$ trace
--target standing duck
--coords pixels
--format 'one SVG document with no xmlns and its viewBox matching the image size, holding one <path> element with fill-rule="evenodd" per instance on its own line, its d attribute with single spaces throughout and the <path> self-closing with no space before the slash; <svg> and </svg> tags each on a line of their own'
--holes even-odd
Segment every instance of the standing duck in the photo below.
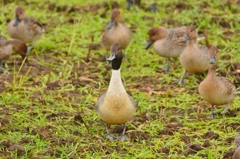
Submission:
<svg viewBox="0 0 240 159">
<path fill-rule="evenodd" d="M 119 10 L 117 9 L 113 9 L 111 13 L 111 21 L 101 35 L 100 40 L 100 45 L 107 51 L 109 51 L 110 50 L 112 45 L 116 43 L 117 43 L 122 47 L 120 48 L 124 49 L 127 47 L 131 40 L 132 34 L 129 28 L 126 27 L 122 22 L 122 17 Z"/>
<path fill-rule="evenodd" d="M 175 58 L 179 56 L 182 52 L 186 46 L 187 44 L 186 42 L 182 40 L 186 32 L 186 31 L 185 27 L 172 29 L 168 29 L 162 26 L 158 26 L 150 29 L 148 33 L 149 37 L 149 40 L 146 46 L 145 47 L 146 51 L 152 44 L 154 45 L 154 49 L 158 55 L 159 54 L 161 56 L 166 58 L 166 60 L 167 66 L 162 70 L 168 71 L 172 70 L 171 69 L 169 61 L 170 58 Z"/>
<path fill-rule="evenodd" d="M 233 155 L 232 159 L 240 159 L 240 132 L 239 132 L 234 141 L 235 149 L 235 151 Z"/>
<path fill-rule="evenodd" d="M 26 56 L 27 52 L 27 48 L 26 44 L 19 40 L 15 39 L 6 40 L 6 37 L 4 41 L 3 39 L 4 39 L 3 37 L 5 36 L 0 35 L 0 72 L 3 72 L 3 65 L 2 61 L 5 60 L 9 59 L 9 57 L 10 57 L 12 53 L 12 49 L 16 51 L 15 52 L 21 55 L 23 59 L 23 61 Z"/>
<path fill-rule="evenodd" d="M 183 51 L 180 56 L 180 62 L 182 66 L 184 69 L 184 73 L 178 84 L 183 85 L 184 83 L 184 79 L 187 73 L 187 72 L 194 73 L 200 73 L 204 72 L 208 70 L 209 62 L 209 51 L 207 47 L 203 45 L 196 45 L 197 37 L 197 33 L 196 29 L 192 26 L 188 26 L 187 28 L 186 26 L 186 33 L 183 40 L 184 42 L 187 41 L 187 45 Z"/>
<path fill-rule="evenodd" d="M 31 46 L 28 49 L 28 53 L 33 48 L 34 42 L 40 38 L 45 31 L 41 23 L 34 19 L 29 17 L 26 17 L 24 8 L 20 6 L 18 6 L 15 10 L 14 19 L 8 23 L 7 30 L 7 31 L 11 38 L 18 39 L 24 42 L 24 43 L 28 43 L 31 42 Z"/>
<path fill-rule="evenodd" d="M 210 49 L 210 63 L 208 73 L 206 77 L 200 84 L 198 88 L 198 90 L 203 99 L 207 101 L 207 102 L 211 104 L 212 112 L 212 117 L 214 117 L 214 113 L 213 108 L 214 110 L 214 105 L 222 105 L 227 104 L 227 106 L 222 113 L 222 114 L 226 113 L 232 103 L 233 100 L 236 94 L 236 89 L 235 87 L 227 78 L 223 77 L 217 77 L 216 74 L 216 65 L 218 57 L 219 56 L 217 47 L 213 46 Z"/>
<path fill-rule="evenodd" d="M 133 99 L 126 91 L 124 87 L 121 79 L 120 68 L 123 56 L 123 54 L 121 48 L 119 44 L 113 44 L 111 48 L 111 54 L 109 58 L 107 58 L 108 61 L 112 61 L 112 74 L 109 85 L 108 90 L 100 96 L 95 106 L 95 108 L 99 116 L 106 124 L 107 137 L 110 141 L 111 140 L 115 139 L 115 137 L 111 135 L 109 131 L 110 125 L 115 124 L 123 124 L 124 127 L 123 130 L 120 140 L 126 140 L 127 138 L 125 137 L 126 123 L 127 122 L 132 119 L 133 116 L 136 111 L 137 107 L 137 105 Z"/>
</svg>

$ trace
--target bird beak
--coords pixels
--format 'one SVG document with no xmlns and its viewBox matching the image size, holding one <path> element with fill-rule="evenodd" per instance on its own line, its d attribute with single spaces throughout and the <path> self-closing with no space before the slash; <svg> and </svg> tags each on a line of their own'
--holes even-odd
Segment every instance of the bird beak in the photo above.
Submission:
<svg viewBox="0 0 240 159">
<path fill-rule="evenodd" d="M 114 52 L 111 52 L 111 53 L 110 57 L 105 60 L 110 61 L 111 61 L 115 59 L 116 57 Z"/>
<path fill-rule="evenodd" d="M 146 51 L 154 42 L 153 40 L 149 40 L 145 47 Z"/>
<path fill-rule="evenodd" d="M 107 29 L 111 29 L 114 25 L 115 24 L 114 20 L 111 20 L 107 27 Z"/>
<path fill-rule="evenodd" d="M 182 42 L 186 42 L 189 38 L 189 35 L 187 34 L 186 33 L 182 41 Z"/>
<path fill-rule="evenodd" d="M 14 25 L 14 27 L 18 25 L 19 21 L 20 21 L 18 17 L 15 17 L 13 27 Z"/>
<path fill-rule="evenodd" d="M 210 59 L 210 64 L 214 64 L 216 62 L 216 58 L 213 54 Z"/>
</svg>

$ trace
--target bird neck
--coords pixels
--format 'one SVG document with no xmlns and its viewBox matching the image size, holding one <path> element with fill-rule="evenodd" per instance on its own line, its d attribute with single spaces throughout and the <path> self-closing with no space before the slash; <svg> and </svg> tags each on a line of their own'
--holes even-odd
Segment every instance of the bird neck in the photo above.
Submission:
<svg viewBox="0 0 240 159">
<path fill-rule="evenodd" d="M 214 65 L 210 65 L 207 76 L 215 77 L 216 75 L 216 67 L 218 66 Z"/>
<path fill-rule="evenodd" d="M 122 82 L 120 69 L 116 70 L 112 70 L 112 75 L 111 77 L 109 86 L 108 91 L 112 91 L 116 93 L 124 91 L 122 92 L 126 92 Z"/>
</svg>

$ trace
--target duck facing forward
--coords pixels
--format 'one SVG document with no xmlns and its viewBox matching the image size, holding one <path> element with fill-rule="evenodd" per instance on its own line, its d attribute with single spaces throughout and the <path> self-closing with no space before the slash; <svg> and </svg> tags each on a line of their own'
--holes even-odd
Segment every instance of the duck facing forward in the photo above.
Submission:
<svg viewBox="0 0 240 159">
<path fill-rule="evenodd" d="M 203 99 L 207 101 L 207 102 L 211 104 L 212 112 L 212 117 L 216 116 L 214 114 L 213 108 L 214 110 L 214 105 L 222 105 L 227 104 L 227 106 L 222 113 L 222 114 L 226 113 L 232 103 L 232 102 L 235 97 L 237 92 L 235 87 L 227 78 L 223 77 L 218 77 L 216 76 L 216 72 L 217 64 L 216 66 L 217 60 L 219 55 L 217 47 L 213 46 L 210 49 L 210 63 L 208 73 L 206 77 L 200 84 L 198 88 L 198 90 Z"/>
<path fill-rule="evenodd" d="M 33 48 L 34 42 L 40 38 L 45 31 L 41 23 L 34 19 L 26 16 L 24 8 L 20 6 L 18 6 L 15 10 L 14 19 L 8 23 L 7 30 L 7 31 L 11 38 L 18 39 L 24 42 L 24 43 L 28 43 L 31 42 L 31 46 L 29 48 L 28 53 Z"/>
<path fill-rule="evenodd" d="M 196 29 L 192 26 L 188 26 L 187 28 L 186 26 L 186 33 L 184 37 L 183 41 L 187 41 L 187 45 L 183 51 L 180 56 L 180 62 L 182 66 L 184 69 L 184 73 L 178 84 L 183 85 L 184 83 L 184 79 L 187 73 L 187 72 L 194 73 L 200 73 L 204 72 L 208 70 L 209 62 L 209 51 L 207 47 L 203 45 L 196 45 L 197 37 L 197 33 Z"/>
<path fill-rule="evenodd" d="M 179 57 L 179 56 L 187 45 L 187 42 L 183 41 L 183 38 L 186 32 L 186 31 L 185 27 L 180 28 L 168 29 L 162 26 L 158 26 L 150 29 L 148 33 L 149 36 L 149 40 L 146 46 L 145 47 L 146 50 L 153 44 L 154 49 L 158 55 L 159 55 L 166 58 L 166 61 L 167 65 L 165 68 L 161 68 L 165 71 L 170 71 L 171 69 L 170 64 L 169 62 L 170 58 L 175 58 Z"/>
<path fill-rule="evenodd" d="M 112 61 L 112 74 L 109 85 L 108 90 L 100 96 L 95 106 L 95 108 L 99 116 L 106 124 L 107 138 L 111 140 L 115 139 L 115 137 L 111 135 L 108 129 L 113 124 L 123 124 L 124 127 L 123 130 L 120 140 L 126 140 L 127 138 L 125 137 L 126 123 L 127 122 L 132 119 L 133 116 L 136 111 L 137 107 L 137 105 L 133 99 L 126 91 L 124 87 L 121 79 L 120 68 L 122 62 L 123 56 L 123 54 L 119 44 L 113 44 L 111 48 L 111 54 L 109 58 L 107 58 L 108 61 Z"/>
<path fill-rule="evenodd" d="M 119 10 L 117 9 L 113 9 L 111 13 L 111 21 L 101 35 L 100 40 L 100 44 L 106 51 L 110 50 L 112 45 L 116 43 L 117 43 L 122 47 L 120 48 L 124 49 L 127 47 L 131 40 L 132 34 L 129 28 L 126 27 L 122 22 L 122 17 Z"/>
</svg>

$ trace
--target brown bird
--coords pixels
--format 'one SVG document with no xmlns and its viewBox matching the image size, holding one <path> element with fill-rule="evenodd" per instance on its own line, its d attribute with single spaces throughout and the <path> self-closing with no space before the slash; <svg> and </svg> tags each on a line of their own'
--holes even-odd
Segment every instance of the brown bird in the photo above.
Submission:
<svg viewBox="0 0 240 159">
<path fill-rule="evenodd" d="M 111 21 L 101 35 L 100 40 L 100 44 L 104 50 L 108 51 L 110 50 L 112 45 L 116 43 L 117 43 L 122 47 L 120 48 L 124 49 L 127 47 L 131 40 L 132 36 L 132 34 L 129 28 L 126 27 L 122 22 L 122 17 L 119 10 L 117 9 L 113 9 L 111 13 Z"/>
<path fill-rule="evenodd" d="M 235 97 L 237 92 L 235 87 L 231 82 L 231 81 L 224 77 L 217 77 L 216 75 L 217 61 L 219 55 L 217 47 L 213 46 L 210 49 L 210 57 L 208 73 L 206 77 L 200 84 L 198 88 L 198 90 L 203 99 L 207 101 L 207 102 L 211 104 L 212 112 L 212 117 L 214 117 L 214 113 L 213 108 L 214 110 L 214 105 L 222 105 L 227 104 L 227 106 L 222 113 L 222 114 L 226 113 L 230 106 L 231 106 L 232 102 Z"/>
<path fill-rule="evenodd" d="M 184 73 L 178 84 L 183 85 L 184 83 L 184 79 L 187 73 L 187 72 L 194 73 L 201 73 L 206 71 L 207 69 L 208 71 L 209 61 L 209 51 L 207 47 L 203 45 L 196 45 L 197 37 L 197 33 L 196 29 L 192 26 L 188 26 L 187 28 L 186 26 L 186 34 L 183 40 L 183 41 L 187 41 L 187 45 L 183 51 L 180 56 L 180 62 L 182 66 L 184 69 Z"/>
<path fill-rule="evenodd" d="M 23 59 L 26 57 L 27 51 L 27 47 L 25 43 L 19 40 L 15 39 L 13 39 L 7 40 L 4 36 L 0 35 L 0 72 L 3 72 L 3 65 L 2 61 L 4 60 L 8 60 L 12 53 L 12 49 L 17 53 L 21 55 Z"/>
<path fill-rule="evenodd" d="M 107 58 L 108 61 L 112 61 L 112 74 L 108 89 L 106 92 L 101 95 L 97 102 L 95 106 L 95 108 L 99 116 L 106 124 L 107 138 L 111 140 L 115 139 L 115 137 L 111 135 L 108 129 L 112 124 L 123 124 L 124 127 L 120 140 L 126 140 L 127 138 L 125 137 L 126 123 L 127 122 L 132 119 L 133 116 L 136 111 L 137 107 L 137 105 L 133 99 L 126 91 L 123 85 L 121 78 L 120 67 L 122 62 L 123 56 L 123 54 L 121 48 L 119 44 L 113 44 L 111 48 L 111 54 L 109 58 Z"/>
<path fill-rule="evenodd" d="M 239 132 L 234 141 L 235 149 L 235 151 L 233 155 L 232 159 L 240 159 L 240 132 Z"/>
<path fill-rule="evenodd" d="M 168 29 L 162 26 L 158 26 L 150 29 L 148 33 L 149 37 L 149 40 L 146 46 L 145 47 L 146 50 L 153 44 L 154 49 L 158 55 L 159 55 L 166 58 L 166 62 L 167 64 L 165 68 L 161 68 L 166 71 L 170 71 L 171 69 L 169 61 L 170 61 L 170 58 L 175 58 L 179 57 L 182 52 L 187 45 L 187 42 L 185 42 L 184 43 L 183 38 L 186 33 L 186 27 L 170 29 Z"/>
<path fill-rule="evenodd" d="M 7 31 L 11 38 L 18 39 L 24 42 L 24 43 L 28 43 L 31 42 L 31 46 L 28 49 L 28 55 L 33 46 L 34 46 L 34 42 L 40 38 L 45 31 L 41 23 L 34 19 L 26 16 L 24 8 L 20 6 L 19 6 L 15 9 L 14 20 L 10 21 L 7 26 Z"/>
</svg>

